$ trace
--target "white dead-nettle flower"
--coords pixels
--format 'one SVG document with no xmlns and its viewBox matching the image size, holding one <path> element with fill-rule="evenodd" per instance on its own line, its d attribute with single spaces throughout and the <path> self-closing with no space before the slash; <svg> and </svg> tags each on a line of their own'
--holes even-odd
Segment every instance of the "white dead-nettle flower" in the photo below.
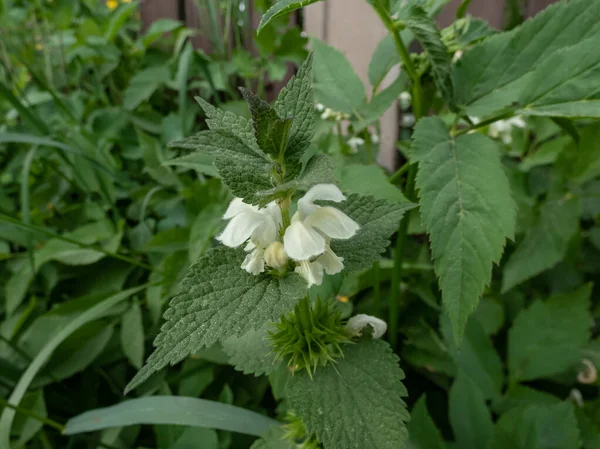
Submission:
<svg viewBox="0 0 600 449">
<path fill-rule="evenodd" d="M 488 133 L 490 137 L 495 138 L 499 138 L 507 145 L 512 143 L 512 128 L 515 127 L 521 128 L 525 128 L 526 124 L 522 118 L 517 116 L 518 117 L 513 117 L 507 120 L 501 120 L 490 124 Z"/>
<path fill-rule="evenodd" d="M 222 218 L 230 220 L 222 234 L 217 237 L 225 246 L 235 248 L 247 243 L 244 249 L 249 253 L 243 262 L 241 267 L 250 273 L 256 275 L 264 271 L 265 267 L 264 255 L 267 247 L 278 240 L 279 230 L 282 222 L 280 209 L 275 202 L 269 203 L 266 207 L 262 208 L 244 203 L 241 198 L 234 198 Z"/>
<path fill-rule="evenodd" d="M 371 143 L 376 144 L 378 144 L 380 140 L 378 134 L 374 133 L 370 134 Z"/>
<path fill-rule="evenodd" d="M 462 58 L 463 52 L 462 50 L 459 50 L 455 52 L 452 59 L 452 63 L 456 63 L 458 61 Z"/>
<path fill-rule="evenodd" d="M 359 147 L 364 145 L 365 143 L 364 139 L 357 137 L 353 137 L 349 139 L 348 139 L 347 143 L 348 145 L 351 149 L 353 153 L 359 152 L 358 151 Z"/>
<path fill-rule="evenodd" d="M 582 363 L 584 366 L 582 370 L 578 374 L 577 378 L 579 383 L 586 384 L 592 384 L 596 382 L 597 378 L 597 371 L 595 365 L 591 361 L 587 359 L 582 359 Z"/>
<path fill-rule="evenodd" d="M 387 325 L 386 322 L 376 317 L 364 314 L 358 314 L 348 320 L 346 327 L 352 334 L 356 335 L 360 335 L 365 327 L 370 326 L 372 329 L 372 335 L 373 339 L 378 339 L 382 337 L 385 333 L 387 329 Z"/>
<path fill-rule="evenodd" d="M 325 106 L 323 104 L 319 103 L 318 102 L 315 106 L 315 109 L 319 112 L 323 112 L 325 110 Z"/>
<path fill-rule="evenodd" d="M 411 105 L 412 103 L 412 97 L 410 93 L 408 91 L 404 91 L 398 96 L 400 107 L 404 110 L 408 109 Z"/>
<path fill-rule="evenodd" d="M 320 206 L 313 203 L 318 200 L 338 202 L 344 201 L 346 198 L 334 184 L 316 184 L 298 202 L 297 211 L 292 218 L 290 226 L 286 229 L 283 240 L 286 254 L 298 264 L 295 271 L 305 278 L 310 285 L 320 285 L 322 281 L 323 270 L 329 274 L 335 274 L 343 270 L 343 258 L 338 257 L 330 248 L 329 243 L 331 239 L 348 239 L 354 236 L 359 229 L 359 225 L 344 213 L 332 206 Z"/>
</svg>

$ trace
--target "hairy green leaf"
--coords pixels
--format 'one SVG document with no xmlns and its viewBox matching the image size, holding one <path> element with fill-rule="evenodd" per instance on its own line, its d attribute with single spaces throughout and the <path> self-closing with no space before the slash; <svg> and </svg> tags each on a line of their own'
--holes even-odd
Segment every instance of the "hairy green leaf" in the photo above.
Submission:
<svg viewBox="0 0 600 449">
<path fill-rule="evenodd" d="M 415 162 L 420 164 L 416 184 L 419 191 L 422 219 L 430 236 L 432 253 L 436 272 L 438 276 L 443 300 L 450 318 L 455 340 L 460 341 L 468 317 L 475 308 L 486 286 L 490 281 L 493 262 L 497 264 L 502 254 L 506 237 L 513 237 L 516 218 L 516 210 L 507 178 L 503 171 L 496 144 L 490 139 L 480 134 L 466 134 L 455 139 L 451 137 L 445 124 L 438 118 L 429 118 L 419 121 L 415 131 L 412 153 Z"/>
<path fill-rule="evenodd" d="M 411 413 L 408 425 L 407 424 L 410 440 L 409 447 L 412 449 L 445 449 L 446 446 L 440 432 L 431 417 L 427 409 L 426 395 L 422 395 L 415 405 Z"/>
<path fill-rule="evenodd" d="M 322 0 L 279 0 L 262 16 L 261 20 L 257 29 L 257 34 L 268 24 L 273 20 L 281 16 L 293 11 L 304 7 Z"/>
<path fill-rule="evenodd" d="M 577 57 L 561 59 L 559 66 L 553 65 L 550 72 L 539 70 L 548 58 L 555 58 L 558 51 L 579 43 L 588 38 L 597 38 L 600 32 L 600 3 L 586 0 L 574 0 L 569 2 L 558 2 L 512 31 L 498 34 L 486 39 L 465 54 L 455 67 L 454 83 L 457 102 L 469 115 L 483 117 L 503 109 L 521 100 L 523 94 L 527 95 L 526 86 L 532 86 L 534 76 L 547 77 L 554 80 L 562 74 L 577 74 L 582 67 L 576 67 Z M 540 75 L 532 75 L 534 70 Z"/>
<path fill-rule="evenodd" d="M 273 164 L 264 154 L 248 145 L 241 138 L 229 131 L 217 131 L 211 130 L 202 132 L 183 140 L 169 145 L 173 147 L 203 152 L 216 156 L 214 164 L 218 169 L 223 181 L 235 196 L 243 198 L 246 202 L 256 204 L 262 199 L 263 191 L 274 189 L 275 181 L 271 175 Z"/>
<path fill-rule="evenodd" d="M 473 381 L 464 372 L 459 371 L 457 376 L 449 392 L 449 418 L 458 447 L 462 449 L 477 449 L 486 448 L 492 432 L 492 428 L 493 424 L 491 415 L 485 402 L 485 399 L 481 391 Z"/>
<path fill-rule="evenodd" d="M 449 52 L 441 38 L 440 32 L 434 20 L 427 14 L 425 10 L 418 6 L 414 6 L 407 9 L 406 15 L 401 19 L 405 26 L 412 31 L 423 47 L 427 54 L 432 68 L 433 76 L 436 86 L 438 90 L 446 102 L 451 104 L 454 94 L 451 73 L 451 60 Z"/>
<path fill-rule="evenodd" d="M 524 237 L 510 257 L 504 266 L 503 275 L 502 291 L 506 292 L 521 283 L 553 267 L 564 257 L 570 239 L 577 231 L 579 224 L 579 200 L 575 198 L 564 198 L 556 200 L 548 201 L 542 205 L 540 212 L 535 222 L 527 231 Z"/>
<path fill-rule="evenodd" d="M 578 362 L 582 356 L 582 352 L 590 337 L 590 324 L 592 320 L 589 312 L 591 289 L 591 284 L 587 284 L 574 292 L 555 296 L 545 301 L 538 300 L 518 315 L 508 335 L 508 366 L 511 379 L 518 381 L 528 381 L 557 374 L 569 368 Z"/>
<path fill-rule="evenodd" d="M 239 268 L 245 256 L 243 250 L 235 250 L 218 246 L 208 251 L 192 266 L 179 286 L 179 292 L 172 300 L 164 316 L 166 321 L 161 328 L 161 332 L 154 342 L 156 349 L 144 366 L 125 389 L 129 391 L 142 383 L 153 373 L 167 366 L 176 364 L 192 353 L 233 336 L 239 336 L 251 330 L 261 328 L 267 321 L 275 321 L 282 315 L 292 309 L 297 300 L 306 294 L 306 282 L 297 274 L 289 274 L 284 277 L 275 277 L 268 274 L 254 276 Z"/>
<path fill-rule="evenodd" d="M 389 238 L 396 231 L 405 212 L 415 207 L 414 203 L 393 203 L 386 200 L 352 194 L 344 203 L 334 205 L 358 223 L 361 227 L 356 235 L 350 239 L 333 241 L 330 246 L 337 255 L 344 258 L 345 269 L 358 270 L 370 267 L 372 263 L 380 259 L 382 254 L 390 243 Z"/>
<path fill-rule="evenodd" d="M 269 323 L 257 330 L 252 330 L 239 337 L 230 337 L 222 343 L 223 349 L 230 357 L 229 361 L 238 371 L 242 371 L 245 374 L 253 374 L 257 376 L 265 374 L 270 374 L 276 366 L 276 354 L 269 340 L 269 331 L 275 330 L 271 323 Z"/>
<path fill-rule="evenodd" d="M 280 118 L 274 108 L 247 89 L 240 88 L 241 93 L 248 104 L 252 115 L 252 121 L 257 142 L 260 149 L 274 158 L 279 160 L 283 155 L 287 146 L 289 132 L 292 122 L 292 118 Z"/>
<path fill-rule="evenodd" d="M 195 99 L 201 107 L 206 115 L 206 123 L 210 130 L 229 132 L 252 149 L 258 154 L 260 154 L 260 149 L 257 142 L 253 127 L 252 121 L 243 116 L 237 115 L 232 112 L 222 110 L 213 106 L 200 97 L 195 97 Z"/>
<path fill-rule="evenodd" d="M 488 448 L 490 449 L 579 449 L 579 433 L 573 407 L 570 403 L 561 403 L 554 405 L 532 406 L 515 408 L 502 415 L 494 427 Z"/>
<path fill-rule="evenodd" d="M 326 449 L 395 449 L 405 447 L 408 439 L 408 434 L 405 423 L 410 419 L 402 398 L 408 394 L 401 381 L 405 376 L 398 364 L 398 359 L 386 343 L 380 340 L 365 340 L 355 344 L 344 346 L 344 357 L 324 367 L 319 367 L 312 379 L 305 372 L 297 373 L 289 380 L 287 395 L 290 408 L 302 419 L 309 435 L 315 435 Z"/>
<path fill-rule="evenodd" d="M 313 67 L 314 56 L 311 52 L 296 74 L 280 92 L 273 107 L 281 117 L 289 117 L 293 119 L 289 135 L 285 158 L 286 168 L 285 179 L 289 180 L 296 176 L 301 168 L 300 160 L 310 145 L 315 131 L 316 114 L 314 108 Z"/>
<path fill-rule="evenodd" d="M 334 110 L 352 115 L 364 105 L 366 100 L 364 85 L 344 55 L 339 51 L 316 38 L 312 38 L 311 42 L 314 50 L 314 71 L 316 95 L 317 101 Z"/>
</svg>

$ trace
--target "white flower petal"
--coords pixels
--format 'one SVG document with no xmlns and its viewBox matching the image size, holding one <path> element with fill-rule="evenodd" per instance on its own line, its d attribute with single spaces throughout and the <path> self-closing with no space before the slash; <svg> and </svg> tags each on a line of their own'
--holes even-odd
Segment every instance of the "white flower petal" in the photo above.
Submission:
<svg viewBox="0 0 600 449">
<path fill-rule="evenodd" d="M 259 212 L 246 212 L 237 215 L 229 222 L 221 235 L 216 238 L 228 247 L 238 247 L 249 239 L 252 234 L 263 222 L 263 218 Z"/>
<path fill-rule="evenodd" d="M 258 212 L 258 207 L 254 206 L 244 203 L 241 198 L 234 198 L 230 203 L 222 219 L 230 219 L 242 213 L 247 212 Z"/>
<path fill-rule="evenodd" d="M 327 207 L 321 207 L 308 217 L 306 218 L 305 223 L 308 226 L 316 228 L 329 237 L 335 239 L 347 239 L 353 237 L 360 228 L 358 224 L 344 213 L 333 207 L 325 206 Z"/>
<path fill-rule="evenodd" d="M 322 254 L 325 249 L 325 239 L 317 231 L 310 227 L 305 225 L 302 221 L 296 221 L 287 228 L 284 237 L 284 248 L 289 257 L 295 260 L 304 260 Z"/>
<path fill-rule="evenodd" d="M 360 335 L 363 329 L 367 326 L 371 326 L 373 330 L 372 335 L 373 339 L 378 339 L 382 337 L 387 329 L 387 324 L 382 320 L 376 317 L 371 316 L 364 314 L 359 314 L 349 319 L 346 325 L 347 329 L 354 334 Z"/>
<path fill-rule="evenodd" d="M 257 248 L 247 255 L 242 264 L 241 268 L 245 270 L 250 274 L 257 275 L 263 272 L 265 268 L 265 264 L 263 256 L 264 254 L 264 250 Z"/>
<path fill-rule="evenodd" d="M 318 207 L 312 203 L 316 200 L 326 200 L 336 202 L 344 201 L 346 198 L 342 193 L 338 187 L 333 184 L 317 184 L 310 188 L 302 198 L 298 200 L 298 211 L 302 219 L 304 219 L 309 215 L 317 210 Z"/>
<path fill-rule="evenodd" d="M 252 233 L 251 237 L 254 243 L 263 248 L 266 248 L 268 245 L 277 240 L 278 234 L 278 228 L 274 221 L 269 217 L 262 213 L 262 222 L 260 226 Z"/>
<path fill-rule="evenodd" d="M 273 202 L 269 203 L 265 208 L 261 209 L 261 212 L 265 213 L 268 216 L 273 220 L 278 227 L 282 226 L 282 221 L 281 210 L 277 203 L 273 201 Z"/>
<path fill-rule="evenodd" d="M 333 252 L 329 246 L 327 246 L 325 252 L 315 260 L 320 263 L 327 274 L 332 275 L 336 274 L 342 271 L 344 267 L 343 262 L 344 259 L 338 256 Z"/>
<path fill-rule="evenodd" d="M 301 275 L 307 282 L 309 288 L 313 285 L 321 285 L 323 277 L 323 268 L 319 262 L 309 262 L 308 260 L 304 260 L 295 268 L 295 272 Z"/>
</svg>

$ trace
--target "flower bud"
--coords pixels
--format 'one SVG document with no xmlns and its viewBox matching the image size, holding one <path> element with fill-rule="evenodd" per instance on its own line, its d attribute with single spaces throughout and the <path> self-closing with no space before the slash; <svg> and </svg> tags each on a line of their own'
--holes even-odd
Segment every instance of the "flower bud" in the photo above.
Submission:
<svg viewBox="0 0 600 449">
<path fill-rule="evenodd" d="M 284 250 L 284 246 L 283 243 L 277 241 L 270 244 L 265 251 L 264 258 L 267 264 L 273 268 L 280 269 L 284 267 L 287 263 L 288 257 Z"/>
</svg>

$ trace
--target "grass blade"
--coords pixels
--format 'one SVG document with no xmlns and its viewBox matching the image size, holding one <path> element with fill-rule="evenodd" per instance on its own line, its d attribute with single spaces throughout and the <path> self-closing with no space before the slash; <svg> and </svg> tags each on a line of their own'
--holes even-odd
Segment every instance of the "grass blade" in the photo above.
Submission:
<svg viewBox="0 0 600 449">
<path fill-rule="evenodd" d="M 119 293 L 108 298 L 92 307 L 74 319 L 49 340 L 36 356 L 21 377 L 7 402 L 18 407 L 20 403 L 35 377 L 49 359 L 54 351 L 65 339 L 82 326 L 100 317 L 106 312 L 114 306 L 132 295 L 146 288 L 148 285 L 142 285 Z M 7 407 L 3 411 L 0 417 L 0 447 L 5 448 L 10 448 L 10 435 L 11 429 L 15 415 L 15 410 Z"/>
<path fill-rule="evenodd" d="M 115 427 L 119 427 L 140 424 L 169 424 L 211 428 L 258 436 L 268 431 L 271 427 L 279 425 L 275 420 L 255 412 L 231 405 L 213 401 L 188 397 L 164 396 L 153 396 L 129 400 L 113 406 L 89 411 L 70 419 L 66 424 L 64 434 L 69 435 Z"/>
</svg>

